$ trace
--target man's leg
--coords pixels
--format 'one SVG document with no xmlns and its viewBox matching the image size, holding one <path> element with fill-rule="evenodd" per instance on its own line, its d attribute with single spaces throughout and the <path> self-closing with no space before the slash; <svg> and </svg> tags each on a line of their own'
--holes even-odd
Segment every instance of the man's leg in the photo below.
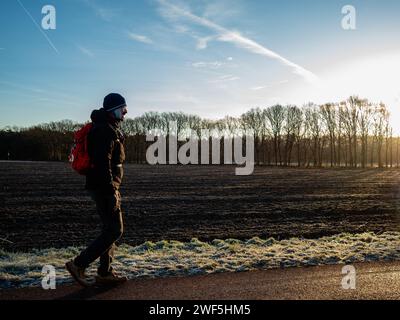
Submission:
<svg viewBox="0 0 400 320">
<path fill-rule="evenodd" d="M 74 263 L 81 268 L 86 268 L 99 257 L 104 255 L 104 258 L 100 261 L 104 263 L 100 265 L 101 272 L 105 269 L 109 269 L 112 258 L 112 248 L 114 243 L 122 236 L 123 230 L 123 222 L 121 208 L 121 202 L 119 192 L 117 191 L 111 196 L 103 195 L 97 192 L 92 195 L 96 203 L 96 207 L 103 223 L 103 229 L 101 235 L 85 250 L 74 260 Z"/>
<path fill-rule="evenodd" d="M 98 269 L 98 274 L 101 276 L 106 276 L 112 273 L 113 269 L 111 265 L 113 260 L 116 246 L 114 242 L 110 248 L 103 253 L 100 257 L 100 265 Z M 121 212 L 121 197 L 119 191 L 115 194 L 118 198 L 119 205 L 119 209 Z"/>
</svg>

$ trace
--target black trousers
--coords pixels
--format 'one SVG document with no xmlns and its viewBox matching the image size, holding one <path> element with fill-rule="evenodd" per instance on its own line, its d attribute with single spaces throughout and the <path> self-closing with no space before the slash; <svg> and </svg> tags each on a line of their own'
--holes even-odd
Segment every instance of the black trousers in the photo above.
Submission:
<svg viewBox="0 0 400 320">
<path fill-rule="evenodd" d="M 100 265 L 98 269 L 98 274 L 102 276 L 108 275 L 112 270 L 111 264 L 114 256 L 115 242 L 123 235 L 123 220 L 121 208 L 121 197 L 119 191 L 115 191 L 114 195 L 108 195 L 95 191 L 88 191 L 96 204 L 96 209 L 102 221 L 102 232 L 99 237 L 92 242 L 85 250 L 81 252 L 79 256 L 75 258 L 74 263 L 79 267 L 86 268 L 99 257 L 100 259 Z"/>
</svg>

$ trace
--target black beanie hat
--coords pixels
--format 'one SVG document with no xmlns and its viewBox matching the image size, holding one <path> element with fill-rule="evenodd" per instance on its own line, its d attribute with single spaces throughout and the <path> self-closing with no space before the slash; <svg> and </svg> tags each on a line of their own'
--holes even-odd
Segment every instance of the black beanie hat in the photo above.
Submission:
<svg viewBox="0 0 400 320">
<path fill-rule="evenodd" d="M 104 98 L 103 107 L 105 110 L 109 112 L 115 110 L 119 108 L 126 107 L 126 103 L 125 98 L 120 95 L 120 94 L 115 93 L 111 93 Z"/>
</svg>

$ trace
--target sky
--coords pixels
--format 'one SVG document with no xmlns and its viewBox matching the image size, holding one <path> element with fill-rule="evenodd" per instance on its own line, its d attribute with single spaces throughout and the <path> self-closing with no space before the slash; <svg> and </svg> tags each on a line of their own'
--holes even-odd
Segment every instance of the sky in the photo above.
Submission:
<svg viewBox="0 0 400 320">
<path fill-rule="evenodd" d="M 138 116 L 148 111 L 181 111 L 212 119 L 222 118 L 226 115 L 239 116 L 254 107 L 265 108 L 277 103 L 302 105 L 308 102 L 323 103 L 340 101 L 353 94 L 387 104 L 392 114 L 392 125 L 400 134 L 400 0 L 332 0 L 328 1 L 308 0 L 125 0 L 118 1 L 104 0 L 5 0 L 0 2 L 0 126 L 26 126 L 65 119 L 82 122 L 88 120 L 91 110 L 101 107 L 104 95 L 116 91 L 126 97 L 130 117 Z M 356 10 L 356 30 L 345 30 L 342 26 L 342 7 L 351 4 Z M 45 30 L 42 26 L 42 9 L 46 4 L 55 7 L 56 29 Z"/>
</svg>

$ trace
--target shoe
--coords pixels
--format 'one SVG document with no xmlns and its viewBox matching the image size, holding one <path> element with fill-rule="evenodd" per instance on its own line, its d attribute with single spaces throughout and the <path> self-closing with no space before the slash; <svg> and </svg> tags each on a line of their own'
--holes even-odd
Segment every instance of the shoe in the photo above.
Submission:
<svg viewBox="0 0 400 320">
<path fill-rule="evenodd" d="M 78 282 L 81 286 L 85 287 L 89 287 L 90 285 L 90 283 L 86 280 L 85 271 L 85 270 L 75 265 L 73 261 L 69 261 L 71 262 L 67 262 L 65 266 L 66 268 L 77 283 Z"/>
<path fill-rule="evenodd" d="M 98 275 L 95 277 L 96 283 L 96 284 L 107 285 L 116 285 L 121 284 L 127 281 L 129 279 L 125 276 L 120 276 L 113 271 L 108 274 L 109 275 L 104 276 Z"/>
</svg>

